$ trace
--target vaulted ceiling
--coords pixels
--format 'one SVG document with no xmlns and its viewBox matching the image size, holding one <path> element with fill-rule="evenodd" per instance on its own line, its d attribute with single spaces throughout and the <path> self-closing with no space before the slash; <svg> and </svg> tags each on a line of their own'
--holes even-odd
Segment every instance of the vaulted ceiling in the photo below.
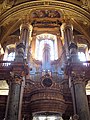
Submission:
<svg viewBox="0 0 90 120">
<path fill-rule="evenodd" d="M 82 39 L 82 43 L 84 38 L 89 44 L 90 42 L 90 32 L 89 34 L 90 28 L 90 1 L 88 0 L 30 0 L 1 0 L 0 3 L 0 41 L 3 47 L 5 47 L 7 44 L 14 43 L 19 40 L 19 36 L 20 32 L 19 29 L 23 19 L 27 19 L 30 23 L 36 25 L 36 23 L 45 22 L 49 21 L 48 22 L 52 21 L 54 24 L 54 22 L 58 22 L 58 24 L 60 24 L 64 21 L 68 20 L 73 24 L 74 28 L 74 34 L 77 34 L 85 37 Z M 42 30 L 40 29 L 41 33 L 43 30 L 42 28 Z"/>
</svg>

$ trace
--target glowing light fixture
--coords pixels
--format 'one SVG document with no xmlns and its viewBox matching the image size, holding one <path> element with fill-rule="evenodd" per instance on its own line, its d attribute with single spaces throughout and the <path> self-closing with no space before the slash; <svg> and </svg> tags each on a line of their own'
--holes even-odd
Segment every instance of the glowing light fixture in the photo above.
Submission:
<svg viewBox="0 0 90 120">
<path fill-rule="evenodd" d="M 42 54 L 44 53 L 42 53 L 44 46 L 44 44 L 48 44 L 50 47 L 50 59 L 52 60 L 56 60 L 58 58 L 57 45 L 57 39 L 56 35 L 50 34 L 44 33 L 46 34 L 43 34 L 37 35 L 36 40 L 36 44 L 35 57 L 37 60 L 42 60 Z"/>
</svg>

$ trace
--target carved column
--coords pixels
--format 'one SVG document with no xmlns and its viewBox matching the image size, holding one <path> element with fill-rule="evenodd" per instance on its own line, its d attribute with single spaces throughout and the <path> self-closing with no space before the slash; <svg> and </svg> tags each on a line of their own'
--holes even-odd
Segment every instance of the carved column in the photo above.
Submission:
<svg viewBox="0 0 90 120">
<path fill-rule="evenodd" d="M 6 113 L 5 120 L 20 120 L 21 118 L 21 113 L 22 101 L 24 88 L 25 84 L 26 68 L 25 62 L 24 58 L 25 60 L 25 55 L 27 55 L 29 43 L 29 28 L 27 23 L 23 23 L 25 24 L 22 24 L 21 33 L 21 38 L 19 43 L 17 44 L 16 49 L 16 54 L 15 61 L 12 65 L 12 69 L 11 76 L 12 78 L 10 87 L 9 91 L 9 95 L 7 109 Z"/>
<path fill-rule="evenodd" d="M 21 75 L 23 74 L 22 68 L 22 64 L 21 66 L 15 65 L 12 73 L 13 74 L 12 77 L 11 85 L 9 87 L 9 93 L 8 104 L 7 108 L 8 106 L 6 113 L 5 120 L 19 120 L 19 114 L 21 111 L 21 107 L 20 109 L 21 105 L 20 107 L 21 102 L 20 104 L 21 96 L 22 89 L 21 88 L 24 81 L 25 83 L 25 76 Z"/>
<path fill-rule="evenodd" d="M 80 74 L 78 73 L 76 73 L 72 75 L 72 83 L 74 86 L 73 85 L 75 93 L 76 107 L 76 114 L 79 115 L 79 120 L 90 120 L 89 110 L 87 98 L 86 94 L 85 85 L 83 74 L 82 76 L 80 72 Z"/>
<path fill-rule="evenodd" d="M 90 120 L 89 110 L 87 98 L 86 94 L 85 85 L 84 71 L 85 73 L 84 68 L 84 67 L 82 63 L 80 63 L 80 62 L 77 58 L 77 46 L 73 43 L 72 42 L 69 48 L 71 56 L 70 64 L 69 69 L 70 70 L 69 73 L 69 77 L 70 81 L 68 82 L 72 82 L 70 84 L 72 85 L 70 85 L 72 96 L 73 94 L 73 100 L 75 107 L 74 105 L 75 109 L 74 114 L 77 114 L 79 116 L 79 120 Z"/>
<path fill-rule="evenodd" d="M 70 42 L 74 41 L 73 40 L 73 28 L 71 24 L 67 21 L 63 23 L 61 27 L 62 38 L 64 39 L 64 46 L 66 51 L 66 55 L 68 58 L 69 54 L 69 50 L 68 49 Z"/>
<path fill-rule="evenodd" d="M 21 32 L 21 33 L 20 37 L 21 35 L 20 39 L 20 43 L 24 43 L 22 44 L 25 45 L 25 49 L 24 56 L 25 60 L 27 58 L 28 48 L 31 41 L 32 29 L 32 25 L 31 25 L 28 23 L 24 23 L 20 26 Z"/>
<path fill-rule="evenodd" d="M 69 60 L 70 64 L 73 63 L 79 62 L 77 51 L 77 45 L 73 43 L 71 43 L 69 47 L 70 59 Z M 75 95 L 74 84 L 70 82 L 72 81 L 71 76 L 70 76 L 69 77 L 69 85 L 71 92 L 73 104 L 73 106 L 74 116 L 77 112 L 76 107 L 76 99 Z M 70 74 L 71 70 L 69 73 L 69 76 Z"/>
</svg>

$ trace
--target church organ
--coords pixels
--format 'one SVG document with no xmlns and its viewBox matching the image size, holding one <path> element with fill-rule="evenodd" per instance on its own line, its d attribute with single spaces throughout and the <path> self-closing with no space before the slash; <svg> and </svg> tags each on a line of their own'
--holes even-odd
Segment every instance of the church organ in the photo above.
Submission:
<svg viewBox="0 0 90 120">
<path fill-rule="evenodd" d="M 27 0 L 2 0 L 0 3 L 0 65 L 0 120 L 62 120 L 90 120 L 90 73 L 89 75 L 90 68 L 90 36 L 89 32 L 90 26 L 90 11 L 89 0 L 82 2 L 82 0 L 64 0 L 58 1 L 48 0 L 40 1 L 36 0 L 31 1 Z"/>
</svg>

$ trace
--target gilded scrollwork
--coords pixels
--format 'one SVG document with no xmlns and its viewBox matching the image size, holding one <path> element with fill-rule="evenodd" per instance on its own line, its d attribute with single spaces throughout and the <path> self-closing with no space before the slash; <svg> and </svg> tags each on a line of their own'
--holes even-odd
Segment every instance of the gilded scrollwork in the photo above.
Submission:
<svg viewBox="0 0 90 120">
<path fill-rule="evenodd" d="M 14 5 L 14 0 L 10 1 L 11 0 L 3 0 L 5 1 L 1 4 L 0 5 L 0 14 L 9 9 Z"/>
<path fill-rule="evenodd" d="M 45 17 L 52 18 L 60 18 L 61 17 L 61 13 L 57 12 L 59 11 L 54 10 L 50 10 L 46 9 L 48 10 L 37 10 L 33 12 L 32 12 L 31 16 L 34 18 L 47 18 Z"/>
<path fill-rule="evenodd" d="M 90 10 L 90 0 L 81 0 L 83 5 L 81 6 L 84 8 L 88 10 L 89 8 Z"/>
</svg>

